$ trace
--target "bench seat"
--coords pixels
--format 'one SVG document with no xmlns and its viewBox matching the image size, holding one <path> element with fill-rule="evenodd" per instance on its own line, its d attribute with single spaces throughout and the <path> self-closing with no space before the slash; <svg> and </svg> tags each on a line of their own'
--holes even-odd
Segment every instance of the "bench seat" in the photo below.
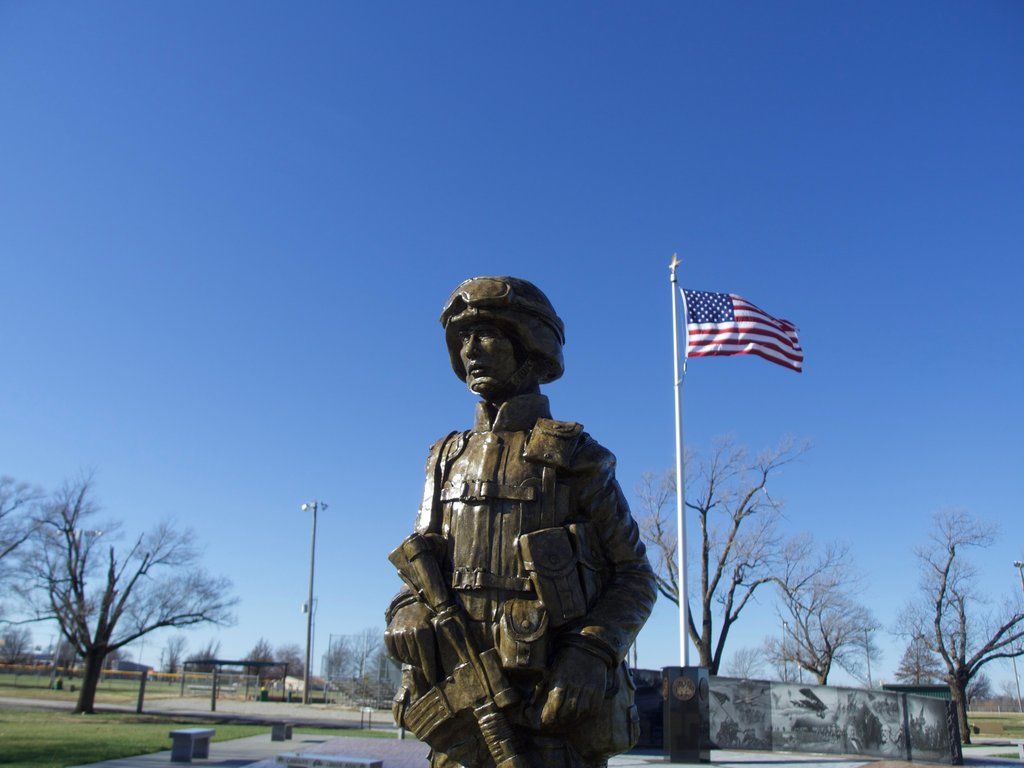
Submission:
<svg viewBox="0 0 1024 768">
<path fill-rule="evenodd" d="M 271 741 L 278 741 L 291 740 L 293 736 L 293 723 L 285 721 L 277 721 L 271 723 L 272 730 Z"/>
<path fill-rule="evenodd" d="M 170 731 L 169 735 L 172 740 L 171 762 L 191 762 L 192 758 L 208 758 L 211 737 L 215 735 L 215 729 L 209 728 L 189 728 Z"/>
</svg>

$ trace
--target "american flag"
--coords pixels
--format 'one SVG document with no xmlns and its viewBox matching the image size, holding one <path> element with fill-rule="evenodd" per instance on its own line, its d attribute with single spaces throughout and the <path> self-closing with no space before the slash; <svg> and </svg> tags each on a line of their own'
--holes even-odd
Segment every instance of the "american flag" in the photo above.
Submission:
<svg viewBox="0 0 1024 768">
<path fill-rule="evenodd" d="M 683 289 L 687 318 L 688 357 L 725 356 L 753 354 L 798 372 L 802 371 L 803 353 L 798 340 L 797 328 L 789 321 L 773 317 L 739 295 Z"/>
</svg>

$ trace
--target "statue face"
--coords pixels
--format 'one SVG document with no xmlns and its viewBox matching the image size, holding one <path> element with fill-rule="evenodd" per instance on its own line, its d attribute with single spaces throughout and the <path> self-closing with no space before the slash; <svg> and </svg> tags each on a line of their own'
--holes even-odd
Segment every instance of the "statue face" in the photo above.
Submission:
<svg viewBox="0 0 1024 768">
<path fill-rule="evenodd" d="M 487 400 L 502 394 L 518 367 L 512 342 L 501 330 L 492 324 L 481 323 L 468 326 L 458 334 L 461 341 L 460 358 L 466 372 L 466 383 L 470 390 Z"/>
</svg>

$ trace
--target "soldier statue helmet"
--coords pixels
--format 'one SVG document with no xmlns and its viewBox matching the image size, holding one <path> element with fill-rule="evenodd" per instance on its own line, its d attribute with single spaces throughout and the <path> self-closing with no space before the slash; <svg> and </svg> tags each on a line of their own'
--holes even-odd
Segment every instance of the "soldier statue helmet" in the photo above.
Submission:
<svg viewBox="0 0 1024 768">
<path fill-rule="evenodd" d="M 475 277 L 457 286 L 440 317 L 453 370 L 480 399 L 473 428 L 441 438 L 429 450 L 423 499 L 414 531 L 390 556 L 406 585 L 387 608 L 385 642 L 390 655 L 403 664 L 403 678 L 394 703 L 395 720 L 430 745 L 433 768 L 602 768 L 610 756 L 634 746 L 639 729 L 626 651 L 651 612 L 656 594 L 654 578 L 639 533 L 614 474 L 614 457 L 573 422 L 554 421 L 539 386 L 563 375 L 564 326 L 547 297 L 531 282 L 513 277 Z"/>
<path fill-rule="evenodd" d="M 534 366 L 538 384 L 548 383 L 561 377 L 564 370 L 562 348 L 565 343 L 564 325 L 546 296 L 533 284 L 521 279 L 510 277 L 477 277 L 465 281 L 455 289 L 442 311 L 440 321 L 445 330 L 446 341 L 453 369 L 458 377 L 466 381 L 466 372 L 460 357 L 461 343 L 459 328 L 490 321 L 507 333 L 512 341 L 520 345 L 521 353 L 528 355 Z"/>
</svg>

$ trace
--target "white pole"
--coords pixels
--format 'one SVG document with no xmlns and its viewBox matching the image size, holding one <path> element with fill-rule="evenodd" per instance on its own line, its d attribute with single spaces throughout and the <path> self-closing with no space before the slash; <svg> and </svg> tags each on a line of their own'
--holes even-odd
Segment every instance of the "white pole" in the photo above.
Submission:
<svg viewBox="0 0 1024 768">
<path fill-rule="evenodd" d="M 683 443 L 681 399 L 682 384 L 686 365 L 686 348 L 683 353 L 682 371 L 680 371 L 679 326 L 676 294 L 677 290 L 676 269 L 681 262 L 674 253 L 670 268 L 670 283 L 672 295 L 673 347 L 675 422 L 677 530 L 677 565 L 678 579 L 680 664 L 684 667 L 689 667 L 689 653 L 688 626 L 689 622 L 686 559 L 686 533 L 684 511 L 684 497 L 685 479 L 682 447 Z M 685 324 L 686 320 L 685 294 L 683 296 L 684 345 L 687 344 Z"/>
<path fill-rule="evenodd" d="M 865 643 L 865 649 L 867 669 L 868 688 L 873 688 L 870 660 L 870 642 L 868 629 L 865 627 L 864 631 Z"/>
<path fill-rule="evenodd" d="M 1018 712 L 1024 712 L 1024 708 L 1022 708 L 1021 691 L 1015 656 L 1011 656 L 1016 687 L 1018 708 Z"/>
</svg>

